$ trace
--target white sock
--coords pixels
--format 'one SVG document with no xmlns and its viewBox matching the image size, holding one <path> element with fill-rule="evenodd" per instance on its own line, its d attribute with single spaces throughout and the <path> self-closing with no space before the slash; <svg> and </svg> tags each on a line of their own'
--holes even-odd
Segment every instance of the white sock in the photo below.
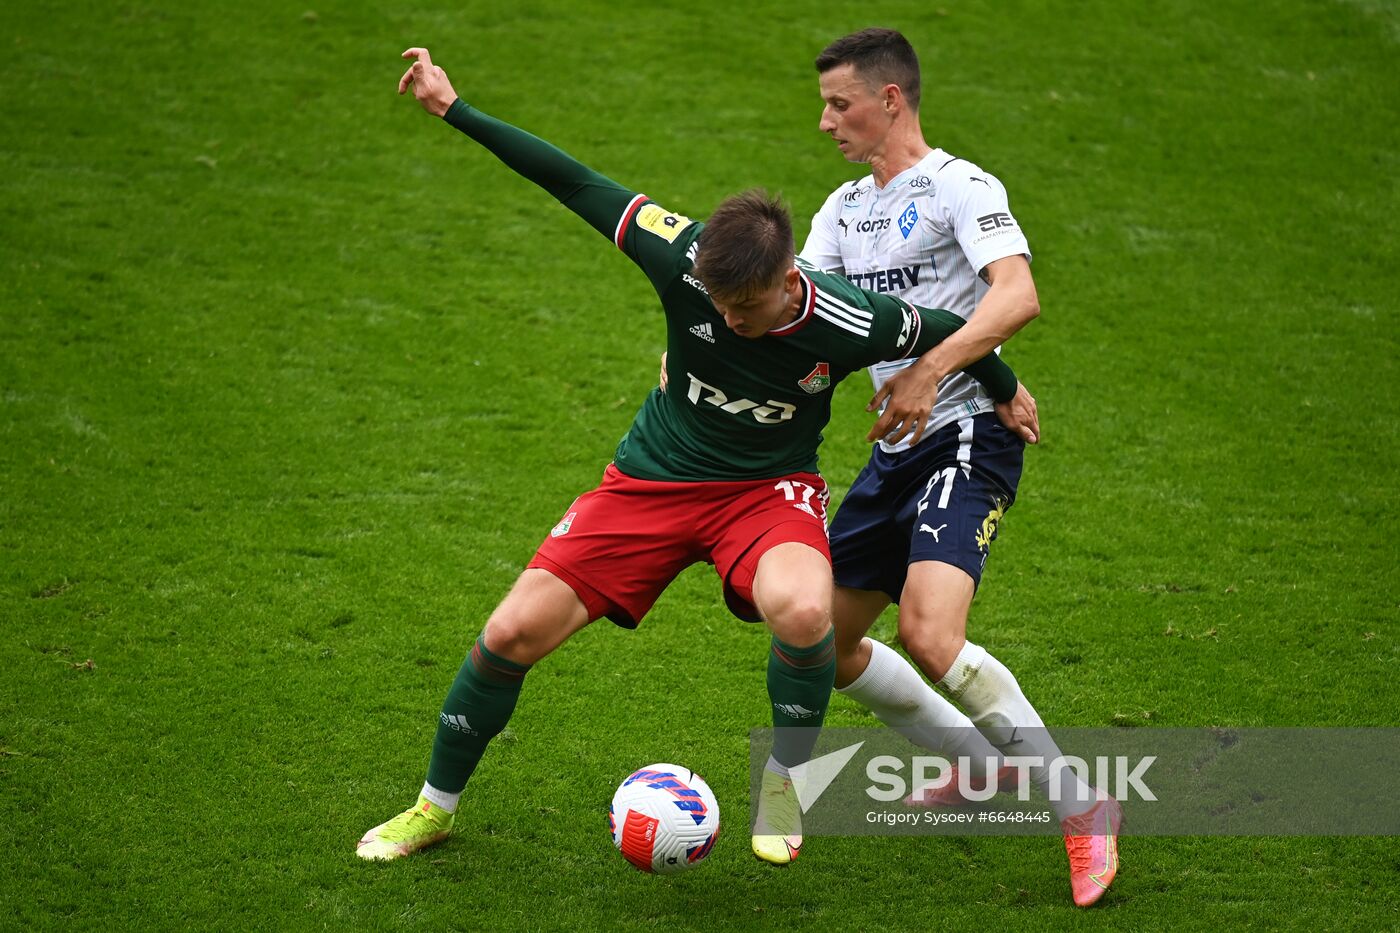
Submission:
<svg viewBox="0 0 1400 933">
<path fill-rule="evenodd" d="M 932 689 L 913 665 L 887 645 L 867 638 L 872 650 L 869 664 L 855 681 L 838 691 L 867 707 L 880 720 L 920 747 L 934 751 L 949 759 L 965 757 L 969 760 L 969 771 L 975 778 L 988 775 L 987 758 L 998 759 L 998 753 L 976 729 L 971 719 Z"/>
<path fill-rule="evenodd" d="M 425 782 L 421 791 L 420 795 L 435 805 L 451 813 L 455 813 L 462 795 L 460 791 L 454 794 L 442 791 Z"/>
<path fill-rule="evenodd" d="M 1006 756 L 1038 756 L 1047 764 L 1029 770 L 1033 783 L 1049 798 L 1052 773 L 1049 765 L 1062 755 L 1041 719 L 1022 692 L 1013 674 L 980 646 L 967 641 L 938 686 L 952 699 L 960 703 L 982 734 Z M 1059 820 L 1086 811 L 1096 802 L 1094 792 L 1069 768 L 1062 764 L 1055 769 L 1060 783 L 1059 800 L 1050 800 Z"/>
<path fill-rule="evenodd" d="M 784 779 L 790 779 L 789 769 L 777 761 L 771 754 L 765 765 L 765 770 L 773 773 Z"/>
</svg>

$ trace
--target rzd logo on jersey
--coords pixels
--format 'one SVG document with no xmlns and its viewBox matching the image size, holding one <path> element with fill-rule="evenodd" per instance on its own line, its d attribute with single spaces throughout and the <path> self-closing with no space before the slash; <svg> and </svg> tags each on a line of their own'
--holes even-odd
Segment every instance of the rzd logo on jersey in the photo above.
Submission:
<svg viewBox="0 0 1400 933">
<path fill-rule="evenodd" d="M 687 373 L 690 383 L 687 398 L 692 404 L 699 405 L 702 401 L 731 414 L 739 414 L 748 413 L 761 424 L 777 424 L 791 420 L 796 410 L 796 405 L 769 399 L 765 405 L 745 398 L 729 400 L 726 393 L 719 388 L 706 384 L 690 373 Z"/>
<path fill-rule="evenodd" d="M 825 362 L 818 362 L 812 372 L 804 378 L 798 381 L 798 385 L 807 393 L 815 395 L 829 388 L 831 384 L 829 364 Z"/>
</svg>

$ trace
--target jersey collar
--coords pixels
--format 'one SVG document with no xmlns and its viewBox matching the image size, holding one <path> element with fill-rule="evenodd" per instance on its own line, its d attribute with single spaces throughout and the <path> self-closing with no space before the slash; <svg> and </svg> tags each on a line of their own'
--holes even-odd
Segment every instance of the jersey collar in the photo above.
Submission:
<svg viewBox="0 0 1400 933">
<path fill-rule="evenodd" d="M 806 325 L 811 318 L 815 302 L 815 287 L 804 271 L 798 268 L 802 293 L 800 298 L 799 313 L 796 319 L 780 328 L 776 328 L 768 331 L 766 336 L 787 336 L 799 330 Z"/>
</svg>

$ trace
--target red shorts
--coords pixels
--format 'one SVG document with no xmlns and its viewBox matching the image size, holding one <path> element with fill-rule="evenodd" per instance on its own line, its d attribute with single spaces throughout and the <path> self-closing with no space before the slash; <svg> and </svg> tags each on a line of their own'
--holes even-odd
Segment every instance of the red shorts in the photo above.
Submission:
<svg viewBox="0 0 1400 933">
<path fill-rule="evenodd" d="M 527 566 L 547 570 L 568 584 L 586 605 L 591 620 L 606 617 L 623 627 L 634 628 L 669 584 L 684 568 L 701 561 L 713 564 L 724 583 L 724 597 L 732 613 L 747 622 L 760 620 L 752 598 L 752 584 L 759 558 L 771 547 L 786 542 L 805 543 L 829 558 L 825 510 L 828 494 L 823 478 L 810 472 L 771 479 L 733 482 L 661 482 L 631 478 L 609 464 L 600 487 L 576 499 Z"/>
</svg>

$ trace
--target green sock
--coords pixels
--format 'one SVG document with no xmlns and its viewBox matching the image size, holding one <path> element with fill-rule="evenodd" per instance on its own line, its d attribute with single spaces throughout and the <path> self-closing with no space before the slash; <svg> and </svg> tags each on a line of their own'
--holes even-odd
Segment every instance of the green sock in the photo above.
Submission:
<svg viewBox="0 0 1400 933">
<path fill-rule="evenodd" d="M 523 679 L 529 668 L 495 655 L 486 648 L 483 637 L 479 637 L 461 667 L 443 704 L 428 771 L 427 782 L 432 787 L 450 794 L 460 793 L 478 764 L 489 741 L 503 729 L 511 716 L 522 687 Z"/>
<path fill-rule="evenodd" d="M 829 631 L 823 639 L 812 646 L 800 648 L 788 645 L 773 636 L 767 672 L 767 686 L 773 710 L 774 738 L 772 755 L 784 767 L 796 766 L 810 759 L 832 692 L 835 674 L 834 631 Z"/>
</svg>

